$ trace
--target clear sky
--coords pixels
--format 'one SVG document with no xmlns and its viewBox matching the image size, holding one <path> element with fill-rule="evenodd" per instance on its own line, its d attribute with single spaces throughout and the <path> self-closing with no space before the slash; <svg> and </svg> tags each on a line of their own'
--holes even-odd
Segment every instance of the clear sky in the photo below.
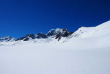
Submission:
<svg viewBox="0 0 110 74">
<path fill-rule="evenodd" d="M 61 28 L 66 28 L 70 31 L 74 31 L 78 29 L 79 27 L 84 26 L 88 27 L 91 26 L 95 26 L 102 23 L 107 21 L 110 20 L 110 0 L 0 0 L 0 36 L 11 36 L 17 38 L 18 38 L 25 35 L 26 34 L 31 33 L 36 34 L 39 32 L 47 33 L 50 29 Z"/>
</svg>

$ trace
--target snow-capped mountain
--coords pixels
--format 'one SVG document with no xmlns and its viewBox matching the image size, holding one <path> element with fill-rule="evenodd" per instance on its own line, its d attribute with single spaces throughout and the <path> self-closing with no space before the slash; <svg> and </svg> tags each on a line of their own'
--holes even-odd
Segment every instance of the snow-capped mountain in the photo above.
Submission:
<svg viewBox="0 0 110 74">
<path fill-rule="evenodd" d="M 10 41 L 14 41 L 15 39 L 15 38 L 8 36 L 4 37 L 0 37 L 0 42 L 7 41 L 5 42 Z"/>
<path fill-rule="evenodd" d="M 27 34 L 26 36 L 16 39 L 16 41 L 20 40 L 27 41 L 31 39 L 35 39 L 35 35 L 33 34 Z"/>
<path fill-rule="evenodd" d="M 41 39 L 42 38 L 43 39 L 51 37 L 52 38 L 58 39 L 58 42 L 61 38 L 62 37 L 67 37 L 73 33 L 74 32 L 70 32 L 66 29 L 62 29 L 59 28 L 55 29 L 51 29 L 47 34 L 39 33 L 35 35 L 33 34 L 27 34 L 26 36 L 16 39 L 16 41 L 20 40 L 27 41 L 34 39 Z"/>
<path fill-rule="evenodd" d="M 47 34 L 47 36 L 53 36 L 58 34 L 61 33 L 63 37 L 67 37 L 69 35 L 73 33 L 74 32 L 69 32 L 68 30 L 64 28 L 65 29 L 56 28 L 58 29 L 51 29 Z"/>
</svg>

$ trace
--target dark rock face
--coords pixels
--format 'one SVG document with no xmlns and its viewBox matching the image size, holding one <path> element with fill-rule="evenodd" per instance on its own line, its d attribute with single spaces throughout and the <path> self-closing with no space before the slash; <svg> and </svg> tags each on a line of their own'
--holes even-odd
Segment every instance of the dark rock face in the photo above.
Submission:
<svg viewBox="0 0 110 74">
<path fill-rule="evenodd" d="M 68 37 L 69 33 L 67 29 L 63 29 L 62 32 L 62 37 Z"/>
<path fill-rule="evenodd" d="M 56 33 L 54 29 L 50 30 L 47 34 L 47 36 L 51 36 L 56 35 Z"/>
<path fill-rule="evenodd" d="M 20 40 L 27 41 L 31 38 L 31 39 L 35 39 L 35 35 L 33 34 L 28 34 L 25 36 L 17 39 L 16 41 Z"/>
<path fill-rule="evenodd" d="M 28 34 L 25 36 L 17 39 L 16 41 L 20 40 L 27 41 L 30 39 L 41 38 L 47 38 L 47 36 L 46 35 L 42 33 L 38 33 L 36 36 L 33 34 Z"/>
<path fill-rule="evenodd" d="M 58 33 L 55 38 L 56 39 L 58 39 L 58 42 L 61 38 L 62 34 L 60 33 Z"/>
<path fill-rule="evenodd" d="M 47 36 L 46 35 L 42 33 L 38 33 L 36 37 L 37 38 L 47 38 Z"/>
<path fill-rule="evenodd" d="M 54 39 L 58 39 L 58 42 L 61 38 L 62 37 L 67 37 L 72 34 L 74 33 L 72 32 L 70 32 L 66 29 L 62 29 L 62 31 L 57 34 L 56 33 L 56 38 Z"/>
</svg>

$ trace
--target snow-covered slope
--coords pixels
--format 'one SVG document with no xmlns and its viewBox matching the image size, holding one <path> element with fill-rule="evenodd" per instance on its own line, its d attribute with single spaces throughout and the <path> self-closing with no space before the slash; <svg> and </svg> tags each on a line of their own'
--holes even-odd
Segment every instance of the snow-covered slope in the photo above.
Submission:
<svg viewBox="0 0 110 74">
<path fill-rule="evenodd" d="M 45 39 L 32 39 L 28 41 L 15 41 L 9 42 L 11 41 L 5 42 L 1 42 L 0 51 L 0 74 L 110 74 L 110 32 L 110 21 L 109 21 L 95 27 L 83 27 L 79 28 L 76 32 L 71 35 L 70 36 L 61 38 L 61 40 L 59 41 L 54 38 L 50 37 Z"/>
<path fill-rule="evenodd" d="M 70 38 L 71 39 L 67 40 L 69 42 L 67 43 L 74 44 L 72 45 L 78 48 L 82 47 L 85 48 L 96 48 L 109 47 L 110 45 L 110 40 L 109 42 L 110 38 L 110 21 L 106 22 L 102 24 L 95 27 L 82 27 L 77 30 Z M 78 47 L 79 46 L 81 47 Z"/>
<path fill-rule="evenodd" d="M 110 33 L 110 21 L 106 22 L 102 24 L 95 27 L 82 27 L 77 30 L 73 35 L 77 37 L 82 37 L 80 38 L 89 37 L 93 37 L 100 36 L 109 35 Z"/>
</svg>

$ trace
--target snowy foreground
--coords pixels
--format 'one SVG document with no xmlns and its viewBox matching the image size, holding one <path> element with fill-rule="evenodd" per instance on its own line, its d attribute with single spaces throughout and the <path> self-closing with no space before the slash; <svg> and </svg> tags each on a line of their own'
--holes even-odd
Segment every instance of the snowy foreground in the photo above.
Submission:
<svg viewBox="0 0 110 74">
<path fill-rule="evenodd" d="M 58 42 L 57 40 L 53 39 L 49 39 L 33 40 L 25 42 L 24 41 L 12 42 L 1 42 L 0 45 L 0 74 L 110 74 L 110 21 L 107 22 L 95 27 L 87 27 L 89 28 L 83 27 L 79 28 L 73 35 L 67 38 L 63 38 Z"/>
</svg>

